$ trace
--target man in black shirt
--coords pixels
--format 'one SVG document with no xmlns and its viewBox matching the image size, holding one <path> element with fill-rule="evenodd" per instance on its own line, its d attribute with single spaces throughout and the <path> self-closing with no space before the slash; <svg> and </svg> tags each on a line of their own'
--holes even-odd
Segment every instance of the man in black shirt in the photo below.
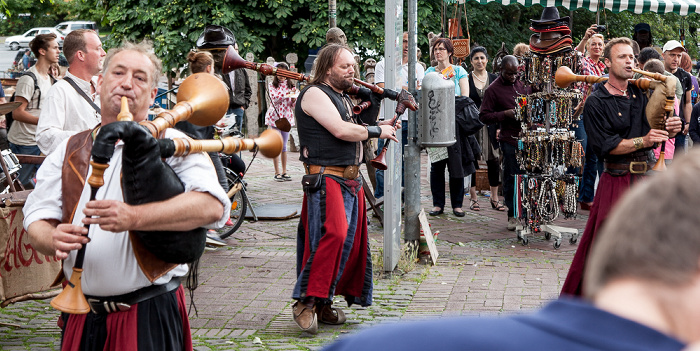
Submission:
<svg viewBox="0 0 700 351">
<path fill-rule="evenodd" d="M 613 206 L 638 177 L 642 176 L 646 173 L 650 159 L 649 153 L 656 143 L 665 142 L 669 136 L 682 130 L 679 117 L 668 118 L 665 130 L 651 129 L 646 117 L 645 108 L 648 101 L 645 93 L 627 80 L 633 77 L 634 57 L 632 42 L 629 38 L 617 38 L 610 41 L 605 47 L 603 55 L 605 63 L 609 70 L 609 80 L 593 92 L 586 100 L 583 113 L 588 142 L 596 154 L 604 159 L 605 170 L 600 180 L 594 201 L 586 227 L 562 290 L 562 294 L 580 295 L 585 263 L 596 234 Z"/>
<path fill-rule="evenodd" d="M 683 155 L 685 148 L 686 136 L 688 132 L 692 108 L 691 92 L 693 88 L 690 74 L 684 70 L 679 68 L 681 55 L 685 50 L 681 43 L 675 40 L 670 40 L 663 46 L 663 54 L 665 70 L 673 74 L 678 80 L 682 87 L 682 92 L 680 100 L 680 113 L 681 121 L 683 125 L 682 132 L 677 135 L 675 141 L 675 151 L 674 155 Z"/>
</svg>

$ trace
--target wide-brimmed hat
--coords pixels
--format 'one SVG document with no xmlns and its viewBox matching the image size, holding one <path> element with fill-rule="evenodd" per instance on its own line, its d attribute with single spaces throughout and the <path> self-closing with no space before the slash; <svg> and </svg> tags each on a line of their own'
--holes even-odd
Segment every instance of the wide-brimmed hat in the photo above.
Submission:
<svg viewBox="0 0 700 351">
<path fill-rule="evenodd" d="M 532 23 L 537 23 L 558 22 L 569 22 L 569 16 L 563 17 L 559 17 L 559 13 L 557 8 L 553 6 L 554 7 L 546 7 L 543 11 L 539 20 L 531 19 Z"/>
<path fill-rule="evenodd" d="M 199 49 L 226 48 L 230 45 L 235 45 L 236 41 L 235 37 L 231 30 L 225 27 L 217 25 L 208 25 L 198 39 L 195 46 Z"/>
<path fill-rule="evenodd" d="M 572 39 L 570 35 L 566 35 L 542 40 L 540 37 L 540 33 L 534 33 L 530 38 L 530 49 L 539 52 L 546 52 L 559 51 L 562 47 L 571 46 L 572 44 Z"/>
<path fill-rule="evenodd" d="M 635 33 L 641 31 L 645 31 L 650 32 L 651 30 L 650 25 L 646 23 L 639 23 L 635 25 L 634 30 Z"/>
</svg>

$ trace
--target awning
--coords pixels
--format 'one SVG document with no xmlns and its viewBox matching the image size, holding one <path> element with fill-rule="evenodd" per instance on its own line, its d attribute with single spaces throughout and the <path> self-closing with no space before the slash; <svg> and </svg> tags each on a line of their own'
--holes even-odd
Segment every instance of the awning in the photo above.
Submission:
<svg viewBox="0 0 700 351">
<path fill-rule="evenodd" d="M 486 4 L 492 2 L 497 2 L 506 5 L 518 3 L 526 7 L 536 5 L 540 5 L 544 7 L 559 6 L 572 10 L 583 8 L 596 12 L 604 8 L 615 13 L 629 11 L 638 14 L 649 12 L 663 14 L 672 12 L 681 15 L 686 15 L 700 10 L 700 0 L 600 0 L 470 0 L 482 4 Z M 458 0 L 443 0 L 448 3 L 463 2 Z"/>
</svg>

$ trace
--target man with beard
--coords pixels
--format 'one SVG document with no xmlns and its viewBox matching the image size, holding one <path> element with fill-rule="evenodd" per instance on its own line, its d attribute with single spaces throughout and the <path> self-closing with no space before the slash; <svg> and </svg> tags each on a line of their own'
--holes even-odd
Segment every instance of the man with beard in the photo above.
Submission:
<svg viewBox="0 0 700 351">
<path fill-rule="evenodd" d="M 607 217 L 611 209 L 624 193 L 650 169 L 651 151 L 657 143 L 665 142 L 669 137 L 681 130 L 681 119 L 676 116 L 669 118 L 666 123 L 666 130 L 651 129 L 646 116 L 645 109 L 648 99 L 645 93 L 627 80 L 633 78 L 634 55 L 630 38 L 615 38 L 606 45 L 603 54 L 605 63 L 609 70 L 609 80 L 589 96 L 584 107 L 583 117 L 589 144 L 597 155 L 601 155 L 604 160 L 605 170 L 600 180 L 588 221 L 562 290 L 562 294 L 577 295 L 582 294 L 584 268 L 590 249 L 598 231 Z"/>
<path fill-rule="evenodd" d="M 514 206 L 513 202 L 514 188 L 514 175 L 521 172 L 516 159 L 517 141 L 521 128 L 520 122 L 515 119 L 515 98 L 520 95 L 530 94 L 531 89 L 518 80 L 518 59 L 514 56 L 508 55 L 502 58 L 500 75 L 494 82 L 489 85 L 484 94 L 480 112 L 480 120 L 486 124 L 500 124 L 500 131 L 498 138 L 503 156 L 503 188 L 505 203 L 508 209 L 508 220 L 507 229 L 513 231 L 518 223 L 514 217 Z"/>
<path fill-rule="evenodd" d="M 330 324 L 341 324 L 345 322 L 345 316 L 342 310 L 331 306 L 334 295 L 344 295 L 349 305 L 356 303 L 366 307 L 372 303 L 372 269 L 367 233 L 367 222 L 362 181 L 358 174 L 358 168 L 362 159 L 362 141 L 377 137 L 397 141 L 391 120 L 372 126 L 362 125 L 357 116 L 352 114 L 352 104 L 348 95 L 343 92 L 353 85 L 355 59 L 347 47 L 339 44 L 328 44 L 319 53 L 314 78 L 298 97 L 295 110 L 300 142 L 300 160 L 304 163 L 307 175 L 302 179 L 305 194 L 297 237 L 297 279 L 292 296 L 296 301 L 293 306 L 293 319 L 302 330 L 316 334 L 319 322 Z"/>
</svg>

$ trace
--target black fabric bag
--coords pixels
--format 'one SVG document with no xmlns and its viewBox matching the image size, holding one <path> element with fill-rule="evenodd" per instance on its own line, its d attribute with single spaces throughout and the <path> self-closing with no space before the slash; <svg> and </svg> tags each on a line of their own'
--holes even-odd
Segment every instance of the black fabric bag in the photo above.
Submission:
<svg viewBox="0 0 700 351">
<path fill-rule="evenodd" d="M 479 109 L 471 98 L 462 96 L 457 96 L 455 99 L 455 116 L 457 124 L 462 130 L 464 136 L 468 136 L 476 134 L 484 125 L 479 118 Z"/>
</svg>

